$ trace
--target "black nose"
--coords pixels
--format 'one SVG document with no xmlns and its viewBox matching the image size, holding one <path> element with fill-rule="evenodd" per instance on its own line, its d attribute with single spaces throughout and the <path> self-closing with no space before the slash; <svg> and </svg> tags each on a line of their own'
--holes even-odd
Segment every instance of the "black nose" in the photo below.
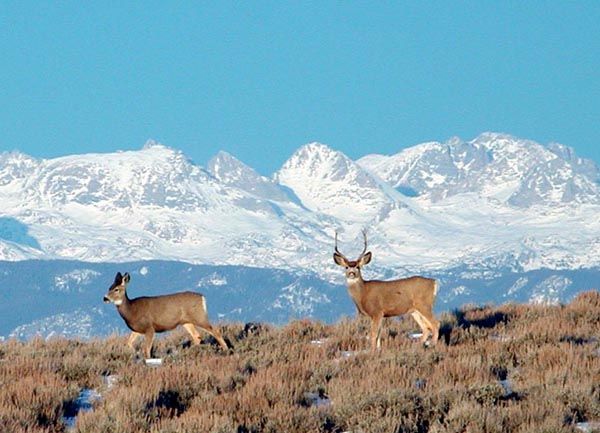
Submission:
<svg viewBox="0 0 600 433">
<path fill-rule="evenodd" d="M 110 302 L 109 297 L 108 299 L 105 295 L 103 299 L 103 300 L 105 303 L 109 303 Z"/>
</svg>

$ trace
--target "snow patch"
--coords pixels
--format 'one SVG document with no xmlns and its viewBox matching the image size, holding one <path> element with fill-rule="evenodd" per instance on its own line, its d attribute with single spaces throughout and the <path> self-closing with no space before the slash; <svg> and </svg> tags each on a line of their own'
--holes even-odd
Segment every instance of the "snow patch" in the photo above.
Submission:
<svg viewBox="0 0 600 433">
<path fill-rule="evenodd" d="M 92 411 L 94 402 L 101 400 L 102 396 L 97 391 L 87 388 L 83 388 L 77 398 L 72 404 L 67 407 L 67 411 L 63 417 L 63 421 L 68 430 L 74 429 L 76 424 L 76 419 L 80 412 Z"/>
<path fill-rule="evenodd" d="M 318 292 L 315 288 L 308 286 L 308 287 L 296 282 L 282 288 L 281 293 L 277 298 L 273 304 L 273 308 L 278 309 L 285 309 L 291 311 L 294 317 L 302 317 L 311 316 L 314 312 L 315 305 L 318 304 L 330 303 L 331 301 L 325 294 Z"/>
<path fill-rule="evenodd" d="M 528 283 L 529 279 L 525 277 L 521 277 L 517 279 L 517 280 L 507 291 L 503 296 L 503 297 L 512 296 L 521 291 Z"/>
<path fill-rule="evenodd" d="M 572 280 L 566 277 L 554 275 L 537 284 L 534 288 L 531 296 L 529 302 L 533 304 L 553 305 L 557 305 L 560 303 L 564 293 L 572 283 Z"/>
<path fill-rule="evenodd" d="M 580 422 L 575 424 L 575 428 L 580 431 L 584 433 L 591 433 L 595 432 L 600 431 L 600 422 L 598 421 L 592 421 L 590 422 Z"/>
<path fill-rule="evenodd" d="M 79 270 L 75 270 L 65 274 L 56 276 L 54 280 L 54 284 L 53 291 L 64 292 L 69 292 L 76 291 L 81 293 L 85 290 L 83 286 L 89 285 L 92 280 L 93 279 L 101 275 L 99 272 L 89 269 L 81 269 Z"/>
<path fill-rule="evenodd" d="M 214 286 L 222 286 L 227 285 L 227 278 L 215 272 L 203 278 L 197 283 L 197 287 Z"/>
</svg>

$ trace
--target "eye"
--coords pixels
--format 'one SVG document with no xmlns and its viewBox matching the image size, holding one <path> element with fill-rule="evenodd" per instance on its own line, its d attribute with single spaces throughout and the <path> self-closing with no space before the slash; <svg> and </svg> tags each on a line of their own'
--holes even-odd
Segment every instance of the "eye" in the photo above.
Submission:
<svg viewBox="0 0 600 433">
<path fill-rule="evenodd" d="M 345 266 L 346 271 L 348 269 L 350 268 L 347 266 Z"/>
</svg>

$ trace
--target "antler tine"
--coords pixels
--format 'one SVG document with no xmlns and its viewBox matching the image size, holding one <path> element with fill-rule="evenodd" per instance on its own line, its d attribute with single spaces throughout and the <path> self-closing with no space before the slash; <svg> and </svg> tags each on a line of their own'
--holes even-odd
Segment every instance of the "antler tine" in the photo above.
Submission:
<svg viewBox="0 0 600 433">
<path fill-rule="evenodd" d="M 339 251 L 337 244 L 338 234 L 337 230 L 336 229 L 335 234 L 335 252 L 345 259 L 347 258 Z"/>
<path fill-rule="evenodd" d="M 367 236 L 366 229 L 363 229 L 362 231 L 364 242 L 364 248 L 361 254 L 360 255 L 358 260 L 363 257 L 367 250 Z"/>
</svg>

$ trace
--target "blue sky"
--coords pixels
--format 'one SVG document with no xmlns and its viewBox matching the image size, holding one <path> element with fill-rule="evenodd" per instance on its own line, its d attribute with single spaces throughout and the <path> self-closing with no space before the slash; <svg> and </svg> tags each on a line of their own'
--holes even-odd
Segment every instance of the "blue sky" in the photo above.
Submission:
<svg viewBox="0 0 600 433">
<path fill-rule="evenodd" d="M 445 140 L 456 135 L 469 140 L 484 131 L 505 132 L 544 143 L 557 141 L 574 147 L 581 156 L 600 160 L 600 2 L 531 1 L 365 2 L 72 2 L 2 1 L 0 7 L 0 150 L 19 150 L 37 157 L 51 157 L 75 153 L 138 149 L 150 138 L 180 150 L 201 166 L 220 149 L 228 151 L 266 175 L 273 173 L 301 144 L 321 140 L 355 159 L 367 153 L 396 153 L 405 147 L 429 140 Z"/>
</svg>

